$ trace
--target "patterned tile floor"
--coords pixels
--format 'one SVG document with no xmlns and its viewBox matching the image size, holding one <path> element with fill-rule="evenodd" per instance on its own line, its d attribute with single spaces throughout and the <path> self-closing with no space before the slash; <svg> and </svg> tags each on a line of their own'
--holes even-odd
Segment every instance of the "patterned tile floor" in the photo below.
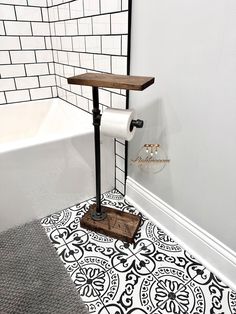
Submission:
<svg viewBox="0 0 236 314">
<path fill-rule="evenodd" d="M 192 256 L 182 248 L 160 229 L 140 213 L 121 196 L 115 189 L 102 195 L 102 204 L 140 215 L 143 220 L 133 245 L 80 228 L 80 219 L 87 210 L 89 205 L 95 202 L 95 198 L 42 219 L 42 224 L 76 286 L 77 289 L 88 308 L 90 313 L 109 314 L 165 314 L 169 313 L 188 314 L 193 313 L 236 314 L 236 293 L 234 292 L 203 266 Z"/>
</svg>

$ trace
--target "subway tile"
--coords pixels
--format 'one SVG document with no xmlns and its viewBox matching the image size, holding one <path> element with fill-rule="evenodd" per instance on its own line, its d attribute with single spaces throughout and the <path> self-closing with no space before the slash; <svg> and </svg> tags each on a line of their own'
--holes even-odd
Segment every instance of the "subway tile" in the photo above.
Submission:
<svg viewBox="0 0 236 314">
<path fill-rule="evenodd" d="M 79 53 L 75 52 L 68 52 L 68 64 L 71 64 L 69 65 L 79 67 L 80 65 L 80 57 Z M 72 75 L 70 76 L 73 76 L 73 72 Z"/>
<path fill-rule="evenodd" d="M 72 0 L 53 0 L 53 4 L 56 5 L 69 2 Z"/>
<path fill-rule="evenodd" d="M 93 56 L 92 54 L 80 53 L 80 61 L 81 67 L 89 69 L 93 69 Z"/>
<path fill-rule="evenodd" d="M 67 101 L 67 99 L 66 90 L 62 89 L 60 90 L 63 92 L 60 92 L 60 96 L 59 97 L 63 100 Z"/>
<path fill-rule="evenodd" d="M 92 100 L 92 88 L 89 86 L 81 86 L 82 96 L 83 96 Z"/>
<path fill-rule="evenodd" d="M 124 195 L 125 193 L 125 189 L 124 184 L 123 184 L 117 180 L 116 181 L 116 188 L 118 191 Z"/>
<path fill-rule="evenodd" d="M 113 108 L 124 109 L 126 108 L 126 98 L 125 96 L 114 93 L 112 93 L 112 106 Z"/>
<path fill-rule="evenodd" d="M 55 74 L 55 70 L 54 63 L 52 62 L 50 63 L 48 63 L 49 70 L 49 74 Z"/>
<path fill-rule="evenodd" d="M 34 100 L 40 99 L 51 98 L 52 96 L 52 92 L 50 87 L 42 87 L 44 88 L 40 88 L 32 89 L 30 91 L 31 99 Z"/>
<path fill-rule="evenodd" d="M 63 22 L 56 22 L 55 25 L 55 31 L 57 36 L 65 36 L 65 31 L 66 33 L 65 27 L 65 23 Z"/>
<path fill-rule="evenodd" d="M 120 89 L 110 88 L 103 88 L 106 90 L 110 91 L 112 93 L 120 94 L 121 92 L 121 90 Z"/>
<path fill-rule="evenodd" d="M 116 167 L 116 177 L 120 182 L 124 182 L 125 180 L 125 173 L 123 171 Z"/>
<path fill-rule="evenodd" d="M 28 5 L 31 6 L 46 7 L 47 7 L 47 0 L 40 0 L 34 1 L 36 0 L 28 0 Z"/>
<path fill-rule="evenodd" d="M 14 6 L 10 5 L 1 5 L 0 3 L 0 20 L 16 20 L 15 12 L 14 10 Z"/>
<path fill-rule="evenodd" d="M 27 90 L 15 90 L 17 91 L 12 91 L 6 92 L 6 98 L 8 103 L 18 102 L 23 101 L 28 101 L 30 100 L 29 91 Z"/>
<path fill-rule="evenodd" d="M 44 37 L 23 37 L 23 36 L 19 39 L 21 40 L 22 48 L 23 49 L 27 50 L 32 49 L 45 49 L 45 42 Z"/>
<path fill-rule="evenodd" d="M 58 52 L 57 55 L 57 60 L 55 62 L 55 73 L 59 75 L 63 75 L 63 65 L 60 61 L 60 55 L 59 57 L 60 52 Z"/>
<path fill-rule="evenodd" d="M 121 9 L 121 0 L 101 0 L 101 12 L 104 13 L 120 11 Z"/>
<path fill-rule="evenodd" d="M 116 155 L 116 166 L 123 171 L 125 171 L 125 159 L 120 157 L 121 156 Z"/>
<path fill-rule="evenodd" d="M 72 41 L 71 37 L 62 37 L 61 41 L 62 45 L 62 50 L 71 51 L 72 51 Z"/>
<path fill-rule="evenodd" d="M 49 19 L 51 22 L 56 21 L 58 21 L 59 20 L 58 11 L 57 7 L 51 7 L 48 9 Z"/>
<path fill-rule="evenodd" d="M 27 64 L 26 67 L 27 76 L 42 75 L 49 74 L 49 71 L 47 63 L 40 63 L 36 64 Z"/>
<path fill-rule="evenodd" d="M 43 21 L 48 22 L 49 22 L 49 18 L 48 9 L 46 8 L 42 8 L 42 15 Z"/>
<path fill-rule="evenodd" d="M 13 78 L 9 79 L 0 79 L 0 91 L 4 91 L 13 90 L 15 89 L 15 85 L 14 80 Z"/>
<path fill-rule="evenodd" d="M 83 17 L 84 13 L 83 15 L 83 5 L 82 0 L 76 0 L 78 1 L 74 1 L 70 3 L 70 8 L 71 18 L 76 18 Z"/>
<path fill-rule="evenodd" d="M 9 35 L 32 35 L 31 31 L 30 22 L 26 22 L 12 21 L 7 21 L 5 22 L 6 34 Z"/>
<path fill-rule="evenodd" d="M 9 53 L 8 51 L 0 51 L 0 64 L 9 64 L 11 63 Z"/>
<path fill-rule="evenodd" d="M 88 112 L 91 113 L 93 112 L 93 102 L 90 100 L 89 99 L 88 106 Z M 100 110 L 102 114 L 102 107 L 101 106 L 103 105 L 100 105 Z"/>
<path fill-rule="evenodd" d="M 57 91 L 57 87 L 55 86 L 53 86 L 51 87 L 52 91 L 52 97 L 58 97 Z"/>
<path fill-rule="evenodd" d="M 21 78 L 16 78 L 16 83 L 17 89 L 24 89 L 35 88 L 39 87 L 39 84 L 38 77 L 23 77 Z"/>
<path fill-rule="evenodd" d="M 99 1 L 101 0 L 84 0 L 84 12 L 85 16 L 89 16 L 96 15 L 100 13 L 100 6 Z"/>
<path fill-rule="evenodd" d="M 128 4 L 129 0 L 122 0 L 122 10 L 128 10 Z"/>
<path fill-rule="evenodd" d="M 72 40 L 73 49 L 74 51 L 85 52 L 85 37 L 83 36 L 76 36 L 78 37 L 73 37 Z"/>
<path fill-rule="evenodd" d="M 3 23 L 3 21 L 0 21 L 0 35 L 5 35 L 5 31 Z"/>
<path fill-rule="evenodd" d="M 10 5 L 8 4 L 19 5 L 27 5 L 27 0 L 1 0 L 1 4 L 6 4 Z"/>
<path fill-rule="evenodd" d="M 81 86 L 77 85 L 70 85 L 71 91 L 77 94 L 81 94 Z"/>
<path fill-rule="evenodd" d="M 128 52 L 128 35 L 122 35 L 122 55 L 127 56 Z"/>
<path fill-rule="evenodd" d="M 63 4 L 59 6 L 58 5 L 59 20 L 66 20 L 70 18 L 69 4 L 67 3 L 68 4 Z"/>
<path fill-rule="evenodd" d="M 104 15 L 97 16 L 92 18 L 93 24 L 93 33 L 94 35 L 99 34 L 110 34 L 110 15 L 108 14 Z"/>
<path fill-rule="evenodd" d="M 116 139 L 116 141 L 121 143 L 121 145 L 122 143 L 124 146 L 126 141 L 121 139 Z"/>
<path fill-rule="evenodd" d="M 11 56 L 12 63 L 31 63 L 35 62 L 35 56 L 34 51 L 25 51 L 21 50 L 23 51 L 12 51 L 10 52 Z"/>
<path fill-rule="evenodd" d="M 65 97 L 65 90 L 59 87 L 57 89 L 58 93 L 58 97 L 62 99 L 66 98 Z"/>
<path fill-rule="evenodd" d="M 127 73 L 127 57 L 124 57 L 112 56 L 112 73 L 117 74 L 126 75 Z"/>
<path fill-rule="evenodd" d="M 62 3 L 66 1 L 64 0 L 51 0 L 52 4 L 50 5 L 57 5 Z"/>
<path fill-rule="evenodd" d="M 101 40 L 100 36 L 89 36 L 87 37 L 86 38 L 86 52 L 97 53 L 101 53 Z"/>
<path fill-rule="evenodd" d="M 92 18 L 88 17 L 90 18 L 82 18 L 78 20 L 78 27 L 79 35 L 91 35 L 92 33 Z"/>
<path fill-rule="evenodd" d="M 62 75 L 63 71 L 63 66 L 61 64 L 55 63 L 55 71 L 57 83 L 59 80 L 59 75 Z"/>
<path fill-rule="evenodd" d="M 69 21 L 65 21 L 65 30 L 66 36 L 71 35 L 78 35 L 78 25 L 77 20 L 67 20 Z"/>
<path fill-rule="evenodd" d="M 53 49 L 61 50 L 59 49 L 61 49 L 61 45 L 60 38 L 58 37 L 52 37 L 52 43 Z"/>
<path fill-rule="evenodd" d="M 106 54 L 119 55 L 121 54 L 121 36 L 103 36 L 102 39 L 102 53 Z"/>
<path fill-rule="evenodd" d="M 50 36 L 50 30 L 49 23 L 41 22 L 32 22 L 32 25 L 33 35 L 48 36 Z"/>
<path fill-rule="evenodd" d="M 103 89 L 100 89 L 99 92 L 99 99 L 100 103 L 109 107 L 110 107 L 111 103 L 111 92 L 107 91 Z"/>
<path fill-rule="evenodd" d="M 68 53 L 64 51 L 58 51 L 58 59 L 59 63 L 67 64 L 68 62 Z"/>
<path fill-rule="evenodd" d="M 57 87 L 61 87 L 61 77 L 58 75 L 56 75 L 56 77 Z"/>
<path fill-rule="evenodd" d="M 66 78 L 62 77 L 60 79 L 60 86 L 65 89 L 69 89 L 69 86 Z"/>
<path fill-rule="evenodd" d="M 47 0 L 48 4 L 49 7 L 53 5 L 53 0 Z"/>
<path fill-rule="evenodd" d="M 16 8 L 17 20 L 20 20 L 25 21 L 23 20 L 32 21 L 42 21 L 41 9 L 37 7 L 18 6 L 17 6 L 14 8 Z"/>
<path fill-rule="evenodd" d="M 58 62 L 58 51 L 54 50 L 52 50 L 53 56 L 53 60 L 54 62 Z"/>
<path fill-rule="evenodd" d="M 13 37 L 1 36 L 0 39 L 0 50 L 17 50 L 21 48 L 20 46 L 20 42 L 19 37 Z"/>
<path fill-rule="evenodd" d="M 75 75 L 78 75 L 83 74 L 87 72 L 85 69 L 79 68 L 76 67 L 75 69 L 74 67 Z"/>
<path fill-rule="evenodd" d="M 72 93 L 67 91 L 66 94 L 66 100 L 70 103 L 76 106 L 77 104 L 76 95 Z"/>
<path fill-rule="evenodd" d="M 77 106 L 82 109 L 87 111 L 89 110 L 88 103 L 88 99 L 85 98 L 78 95 L 77 96 Z"/>
<path fill-rule="evenodd" d="M 40 51 L 36 51 L 36 58 L 37 62 L 52 62 L 53 60 L 53 55 L 52 50 L 38 50 Z"/>
<path fill-rule="evenodd" d="M 65 65 L 63 66 L 64 68 L 64 75 L 66 78 L 69 77 L 74 76 L 74 67 L 72 66 Z"/>
<path fill-rule="evenodd" d="M 111 72 L 111 61 L 110 56 L 102 55 L 94 55 L 94 69 L 99 71 L 106 72 Z"/>
<path fill-rule="evenodd" d="M 102 114 L 104 111 L 105 109 L 106 111 L 107 107 L 103 105 L 100 105 L 101 111 Z"/>
<path fill-rule="evenodd" d="M 6 103 L 6 99 L 4 93 L 5 92 L 0 92 L 0 105 L 3 104 L 5 104 Z"/>
<path fill-rule="evenodd" d="M 128 33 L 128 12 L 119 12 L 121 13 L 116 13 L 111 15 L 111 30 L 112 34 L 124 34 Z"/>
<path fill-rule="evenodd" d="M 55 36 L 56 36 L 55 28 L 55 24 L 56 23 L 52 22 L 50 24 L 49 22 L 50 33 L 52 37 Z"/>
<path fill-rule="evenodd" d="M 125 158 L 125 145 L 122 144 L 116 141 L 116 154 L 117 154 L 122 157 Z"/>
<path fill-rule="evenodd" d="M 41 87 L 51 86 L 55 85 L 56 81 L 55 83 L 55 75 L 45 75 L 40 77 L 39 76 L 40 86 Z"/>
<path fill-rule="evenodd" d="M 45 37 L 46 49 L 52 49 L 51 37 Z"/>
<path fill-rule="evenodd" d="M 17 77 L 24 76 L 25 74 L 25 70 L 24 65 L 20 64 L 22 65 L 1 65 L 0 68 L 0 73 L 2 78 L 6 78 Z"/>
</svg>

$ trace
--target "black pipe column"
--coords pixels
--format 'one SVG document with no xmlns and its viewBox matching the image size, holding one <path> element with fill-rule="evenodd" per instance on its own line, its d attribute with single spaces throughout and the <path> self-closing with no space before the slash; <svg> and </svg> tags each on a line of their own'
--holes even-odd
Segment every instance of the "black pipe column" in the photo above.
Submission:
<svg viewBox="0 0 236 314">
<path fill-rule="evenodd" d="M 95 220 L 102 220 L 106 218 L 106 214 L 101 205 L 101 162 L 100 141 L 100 128 L 101 116 L 99 108 L 99 102 L 98 87 L 92 87 L 93 99 L 93 117 L 94 133 L 95 155 L 95 166 L 96 188 L 96 211 L 92 213 L 92 219 Z"/>
</svg>

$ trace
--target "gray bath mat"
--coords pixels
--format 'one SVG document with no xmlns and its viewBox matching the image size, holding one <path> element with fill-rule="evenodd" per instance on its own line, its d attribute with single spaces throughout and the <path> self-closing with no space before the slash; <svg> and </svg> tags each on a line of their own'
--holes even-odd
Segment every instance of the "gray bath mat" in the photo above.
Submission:
<svg viewBox="0 0 236 314">
<path fill-rule="evenodd" d="M 62 314 L 66 313 L 71 314 L 75 313 L 84 314 L 88 313 L 77 292 L 72 281 L 54 249 L 51 244 L 41 225 L 37 222 L 33 222 L 19 227 L 14 228 L 0 234 L 0 313 L 9 314 L 23 314 L 27 313 L 34 314 L 53 313 Z"/>
</svg>

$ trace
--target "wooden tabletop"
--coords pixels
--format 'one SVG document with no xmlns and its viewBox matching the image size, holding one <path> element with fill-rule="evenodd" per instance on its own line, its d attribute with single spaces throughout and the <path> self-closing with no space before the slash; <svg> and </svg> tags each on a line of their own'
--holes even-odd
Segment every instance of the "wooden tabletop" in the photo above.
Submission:
<svg viewBox="0 0 236 314">
<path fill-rule="evenodd" d="M 153 77 L 136 76 L 120 75 L 111 74 L 95 73 L 86 73 L 77 76 L 71 77 L 67 79 L 69 84 L 83 85 L 88 86 L 99 87 L 114 88 L 118 89 L 135 90 L 141 91 L 143 90 L 154 83 L 155 78 Z"/>
</svg>

